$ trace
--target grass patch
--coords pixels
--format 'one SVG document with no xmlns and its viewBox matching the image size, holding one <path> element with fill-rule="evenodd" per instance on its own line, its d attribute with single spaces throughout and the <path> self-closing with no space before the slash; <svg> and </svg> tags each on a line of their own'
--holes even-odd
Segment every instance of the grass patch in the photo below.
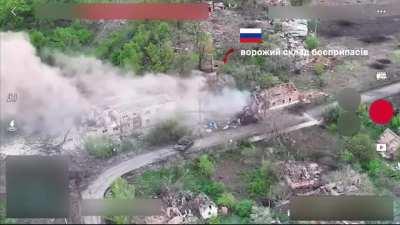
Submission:
<svg viewBox="0 0 400 225">
<path fill-rule="evenodd" d="M 88 136 L 84 141 L 84 147 L 87 152 L 91 155 L 97 158 L 105 159 L 110 157 L 113 156 L 114 152 L 116 146 L 111 139 L 111 138 L 104 136 Z"/>
</svg>

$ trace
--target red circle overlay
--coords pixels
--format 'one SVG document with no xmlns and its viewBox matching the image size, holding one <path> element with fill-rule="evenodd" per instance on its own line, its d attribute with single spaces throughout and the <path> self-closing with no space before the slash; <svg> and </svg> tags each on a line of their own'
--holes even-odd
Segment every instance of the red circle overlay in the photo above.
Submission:
<svg viewBox="0 0 400 225">
<path fill-rule="evenodd" d="M 369 115 L 372 121 L 377 124 L 382 125 L 384 125 L 390 123 L 394 115 L 394 109 L 392 104 L 388 101 L 383 99 L 381 99 L 374 101 L 370 106 L 369 111 Z"/>
</svg>

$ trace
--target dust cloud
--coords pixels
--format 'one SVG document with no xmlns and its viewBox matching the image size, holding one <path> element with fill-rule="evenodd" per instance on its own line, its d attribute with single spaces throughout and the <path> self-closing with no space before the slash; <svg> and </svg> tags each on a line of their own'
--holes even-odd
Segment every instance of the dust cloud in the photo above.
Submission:
<svg viewBox="0 0 400 225">
<path fill-rule="evenodd" d="M 209 91 L 206 84 L 206 78 L 202 76 L 193 76 L 184 79 L 162 74 L 147 74 L 143 76 L 137 76 L 114 67 L 95 58 L 84 56 L 68 56 L 57 53 L 52 54 L 52 66 L 43 63 L 37 55 L 26 34 L 8 32 L 1 34 L 1 121 L 7 121 L 14 119 L 19 127 L 29 133 L 40 132 L 56 134 L 79 124 L 80 118 L 95 108 L 105 109 L 109 108 L 121 111 L 130 111 L 142 113 L 151 108 L 157 107 L 161 110 L 156 114 L 154 119 L 162 119 L 179 114 L 184 116 L 186 122 L 195 120 L 200 112 L 206 117 L 226 118 L 241 110 L 247 102 L 249 93 L 226 87 L 219 95 Z M 18 93 L 18 101 L 14 103 L 7 102 L 8 93 Z"/>
</svg>

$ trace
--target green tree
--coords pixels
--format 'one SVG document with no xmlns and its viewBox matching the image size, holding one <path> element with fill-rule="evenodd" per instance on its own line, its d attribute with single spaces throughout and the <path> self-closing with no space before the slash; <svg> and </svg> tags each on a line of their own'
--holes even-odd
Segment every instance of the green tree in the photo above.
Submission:
<svg viewBox="0 0 400 225">
<path fill-rule="evenodd" d="M 145 48 L 146 53 L 147 53 L 150 64 L 149 69 L 154 72 L 165 72 L 169 69 L 172 62 L 173 61 L 174 53 L 170 42 L 164 42 L 163 44 L 159 45 L 158 45 L 151 43 L 146 47 Z"/>
<path fill-rule="evenodd" d="M 221 195 L 217 200 L 217 204 L 220 206 L 225 206 L 229 208 L 233 208 L 236 202 L 236 200 L 234 196 L 230 193 L 226 192 L 222 194 Z"/>
<path fill-rule="evenodd" d="M 93 33 L 87 29 L 77 23 L 75 23 L 68 27 L 57 27 L 54 31 L 50 33 L 49 38 L 49 46 L 52 48 L 57 48 L 63 50 L 63 51 L 68 50 L 73 50 L 78 49 L 89 43 L 92 39 L 93 37 Z"/>
<path fill-rule="evenodd" d="M 208 155 L 204 154 L 205 155 L 201 155 L 198 160 L 196 166 L 198 172 L 203 176 L 207 177 L 211 177 L 214 173 L 215 169 L 214 164 L 209 158 Z"/>
<path fill-rule="evenodd" d="M 365 170 L 366 168 L 367 170 L 369 162 L 377 157 L 376 156 L 374 145 L 370 137 L 366 134 L 357 134 L 351 138 L 346 141 L 344 146 L 345 150 L 349 151 Z"/>
<path fill-rule="evenodd" d="M 312 50 L 318 48 L 319 44 L 319 40 L 317 36 L 313 34 L 309 34 L 306 38 L 305 42 L 305 46 L 308 50 Z"/>
<path fill-rule="evenodd" d="M 271 164 L 267 161 L 263 161 L 261 167 L 255 170 L 248 173 L 247 176 L 247 189 L 251 197 L 255 198 L 258 197 L 264 197 L 269 194 L 271 185 L 277 180 L 275 173 L 273 172 Z"/>
<path fill-rule="evenodd" d="M 0 3 L 0 28 L 3 30 L 21 30 L 30 27 L 34 21 L 33 8 L 34 1 L 30 0 L 2 0 Z M 11 13 L 12 9 L 15 14 L 15 16 Z"/>
<path fill-rule="evenodd" d="M 144 22 L 140 23 L 135 23 L 128 34 L 131 38 L 125 42 L 119 50 L 113 49 L 117 52 L 111 54 L 111 59 L 114 64 L 123 66 L 128 69 L 132 70 L 138 74 L 142 74 L 147 71 L 158 72 L 165 72 L 170 69 L 174 59 L 174 51 L 172 47 L 172 39 L 170 26 L 164 22 Z M 120 39 L 124 40 L 123 34 L 122 37 L 118 36 L 114 36 L 111 40 L 107 41 L 102 48 L 98 49 L 98 53 L 105 55 L 109 55 L 110 46 L 115 45 L 112 39 Z"/>
<path fill-rule="evenodd" d="M 142 43 L 138 42 L 131 42 L 126 44 L 125 44 L 120 53 L 118 58 L 113 57 L 113 60 L 114 64 L 121 64 L 126 68 L 130 69 L 137 73 L 141 73 L 145 71 L 145 66 L 143 63 L 144 57 L 144 53 L 141 49 L 140 44 Z"/>
<path fill-rule="evenodd" d="M 49 40 L 48 39 L 42 32 L 38 31 L 33 31 L 29 33 L 31 42 L 36 48 L 40 50 L 42 48 L 48 45 Z"/>
</svg>

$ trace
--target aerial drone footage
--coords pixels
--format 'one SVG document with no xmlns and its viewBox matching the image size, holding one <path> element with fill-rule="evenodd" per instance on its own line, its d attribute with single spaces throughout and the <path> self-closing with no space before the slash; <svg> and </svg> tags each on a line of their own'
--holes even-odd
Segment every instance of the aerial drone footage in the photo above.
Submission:
<svg viewBox="0 0 400 225">
<path fill-rule="evenodd" d="M 0 224 L 364 224 L 400 224 L 400 2 L 395 0 L 111 0 L 2 0 L 0 7 Z"/>
</svg>

